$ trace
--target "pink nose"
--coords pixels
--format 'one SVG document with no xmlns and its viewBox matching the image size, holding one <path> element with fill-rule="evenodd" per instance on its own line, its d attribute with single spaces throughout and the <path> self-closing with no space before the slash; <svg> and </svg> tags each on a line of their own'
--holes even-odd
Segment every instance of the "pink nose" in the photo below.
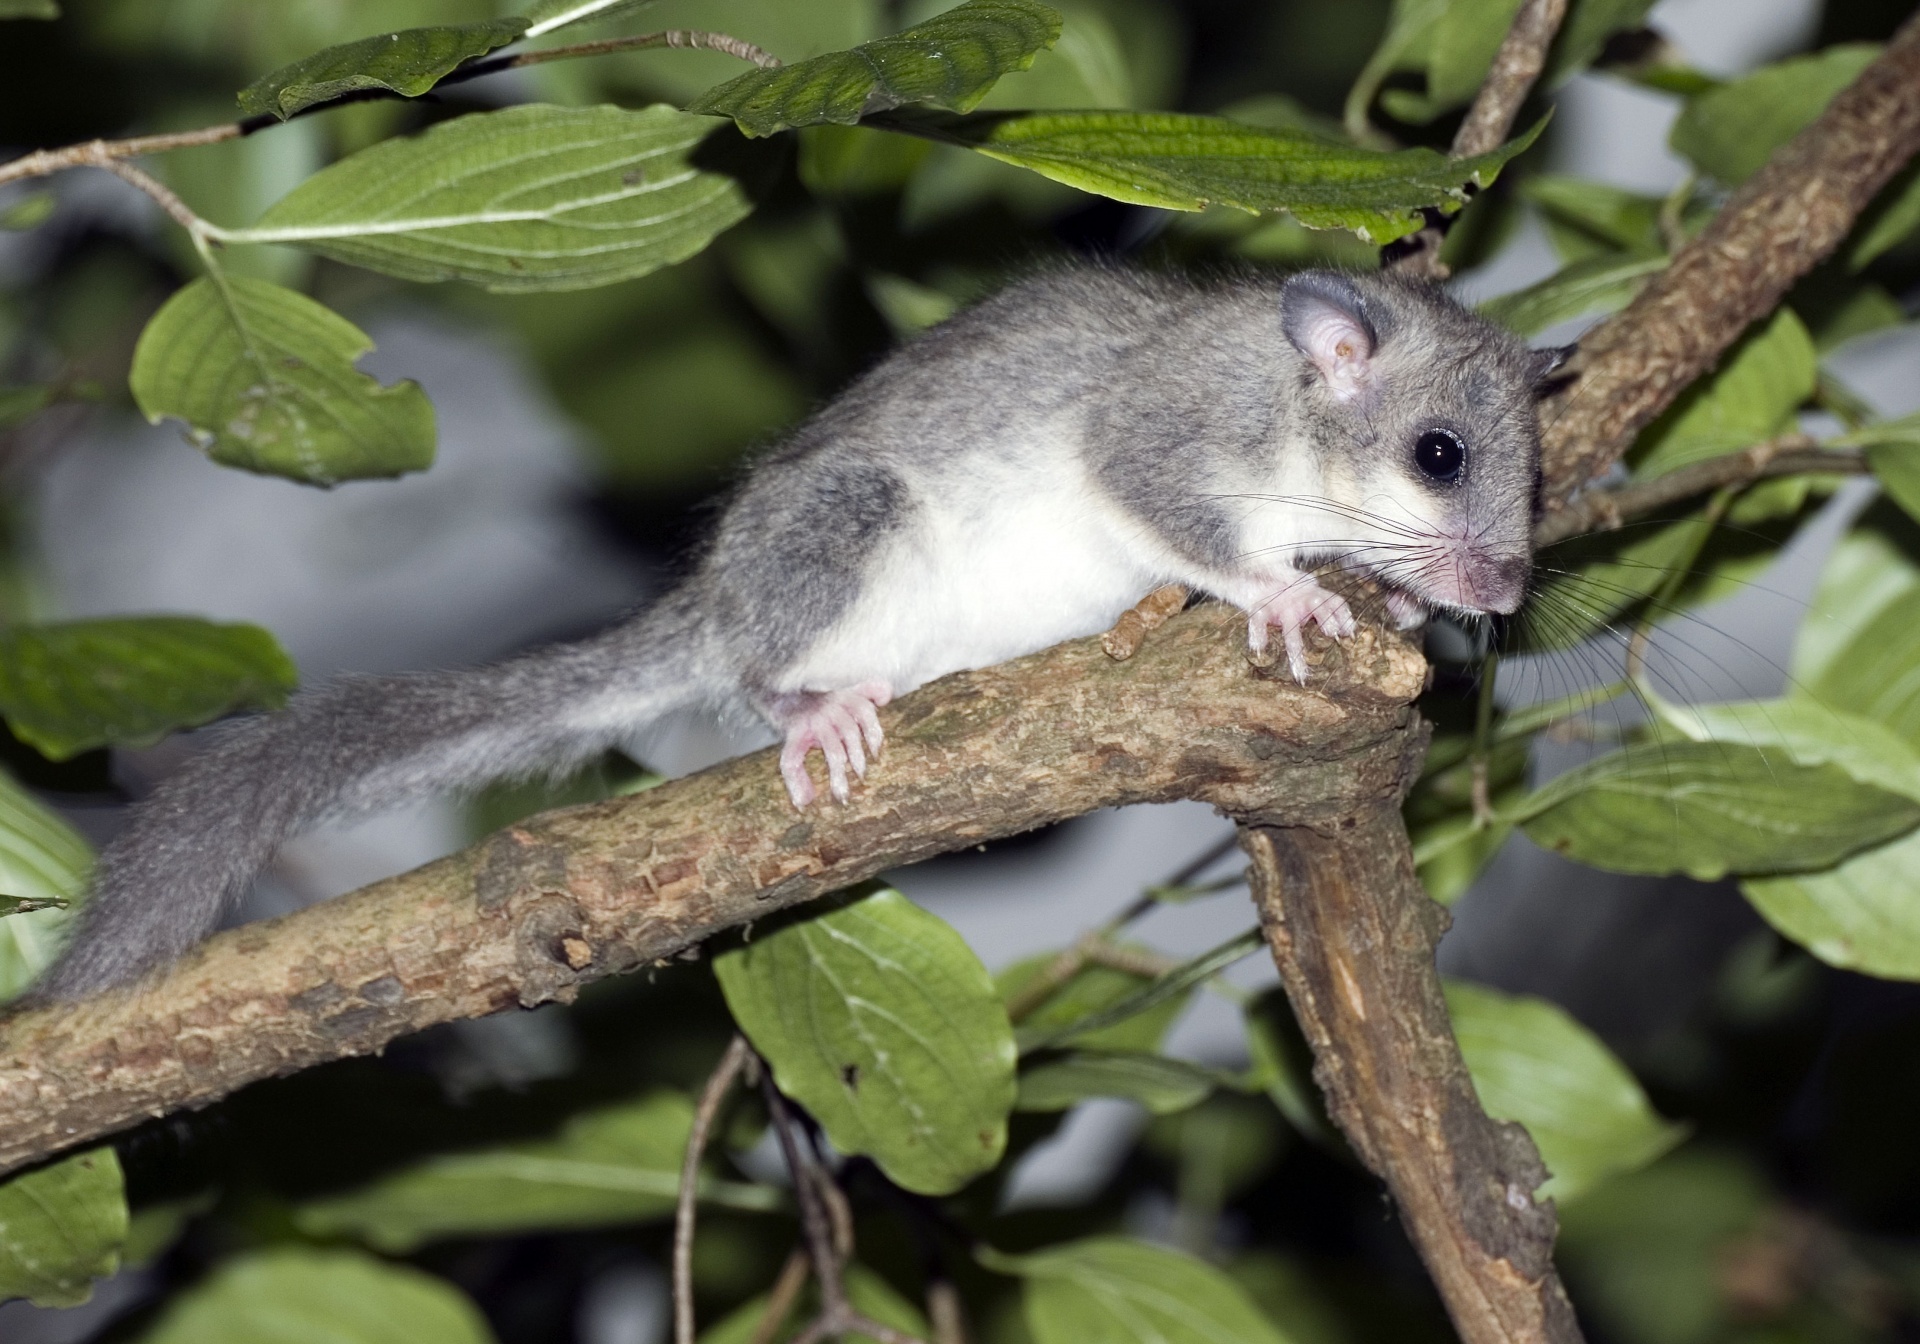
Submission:
<svg viewBox="0 0 1920 1344">
<path fill-rule="evenodd" d="M 1483 611 L 1508 615 L 1517 610 L 1525 596 L 1527 580 L 1531 570 L 1531 556 L 1497 556 L 1477 553 L 1469 556 L 1466 564 L 1467 596 L 1471 605 Z"/>
</svg>

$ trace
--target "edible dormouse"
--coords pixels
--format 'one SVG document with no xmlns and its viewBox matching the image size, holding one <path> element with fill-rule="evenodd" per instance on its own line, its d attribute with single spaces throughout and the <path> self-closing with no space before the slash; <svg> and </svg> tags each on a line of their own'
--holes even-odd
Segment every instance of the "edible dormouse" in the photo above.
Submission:
<svg viewBox="0 0 1920 1344">
<path fill-rule="evenodd" d="M 1177 581 L 1242 608 L 1256 651 L 1277 631 L 1296 679 L 1308 676 L 1301 633 L 1310 621 L 1337 638 L 1356 628 L 1347 601 L 1317 583 L 1312 568 L 1333 562 L 1379 579 L 1402 625 L 1435 607 L 1463 613 L 1511 613 L 1525 594 L 1537 469 L 1536 391 L 1558 353 L 1534 351 L 1432 287 L 1388 276 L 1318 272 L 1202 283 L 1111 267 L 1056 268 L 1016 284 L 894 352 L 757 462 L 738 490 L 689 576 L 649 608 L 596 636 L 476 669 L 342 680 L 296 696 L 283 711 L 233 725 L 133 809 L 128 827 L 102 852 L 75 938 L 33 991 L 39 1000 L 82 998 L 172 960 L 215 928 L 286 838 L 312 825 L 505 778 L 564 774 L 685 706 L 756 713 L 785 738 L 779 768 L 795 808 L 816 805 L 809 754 L 821 753 L 829 792 L 843 801 L 883 745 L 877 707 L 931 679 L 1106 629 L 1149 589 Z"/>
</svg>

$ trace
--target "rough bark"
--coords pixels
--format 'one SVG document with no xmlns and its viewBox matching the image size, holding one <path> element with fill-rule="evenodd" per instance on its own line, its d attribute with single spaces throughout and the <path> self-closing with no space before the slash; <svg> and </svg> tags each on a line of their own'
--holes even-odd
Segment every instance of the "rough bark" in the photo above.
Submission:
<svg viewBox="0 0 1920 1344">
<path fill-rule="evenodd" d="M 1369 629 L 1343 645 L 1318 640 L 1310 687 L 1274 678 L 1247 662 L 1242 615 L 1208 604 L 1174 617 L 1128 662 L 1115 662 L 1094 638 L 932 684 L 886 709 L 887 753 L 849 805 L 792 811 L 770 752 L 760 752 L 630 798 L 545 814 L 448 858 L 299 913 L 221 934 L 151 983 L 91 1001 L 21 1014 L 0 1025 L 0 1171 L 170 1111 L 210 1103 L 253 1080 L 379 1049 L 398 1036 L 437 1023 L 573 996 L 583 983 L 671 956 L 720 931 L 901 865 L 1110 806 L 1197 797 L 1230 812 L 1329 822 L 1399 792 L 1417 761 L 1418 721 L 1410 706 L 1426 675 L 1416 648 L 1401 637 Z"/>
<path fill-rule="evenodd" d="M 1532 1193 L 1548 1175 L 1529 1135 L 1518 1125 L 1491 1120 L 1481 1109 L 1452 1030 L 1432 956 L 1448 918 L 1421 887 L 1396 799 L 1325 826 L 1276 820 L 1242 827 L 1253 893 L 1285 990 L 1316 1059 L 1314 1073 L 1332 1117 L 1367 1166 L 1386 1181 L 1409 1233 L 1466 1344 L 1571 1344 L 1582 1337 L 1551 1260 L 1557 1224 L 1551 1204 L 1535 1204 Z"/>
<path fill-rule="evenodd" d="M 1552 508 L 1617 460 L 1638 434 L 1757 320 L 1772 312 L 1793 284 L 1836 249 L 1875 194 L 1920 150 L 1920 14 L 1905 23 L 1881 56 L 1808 127 L 1779 150 L 1627 308 L 1583 338 L 1569 385 L 1543 407 L 1545 493 Z"/>
</svg>

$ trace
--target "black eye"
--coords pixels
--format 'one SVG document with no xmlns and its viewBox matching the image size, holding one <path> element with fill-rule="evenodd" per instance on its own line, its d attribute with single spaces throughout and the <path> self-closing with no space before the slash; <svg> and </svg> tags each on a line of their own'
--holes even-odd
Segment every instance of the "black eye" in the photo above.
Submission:
<svg viewBox="0 0 1920 1344">
<path fill-rule="evenodd" d="M 1448 430 L 1435 428 L 1424 432 L 1416 442 L 1413 455 L 1415 463 L 1423 474 L 1437 482 L 1450 484 L 1458 481 L 1463 475 L 1466 457 L 1465 445 L 1456 434 Z"/>
</svg>

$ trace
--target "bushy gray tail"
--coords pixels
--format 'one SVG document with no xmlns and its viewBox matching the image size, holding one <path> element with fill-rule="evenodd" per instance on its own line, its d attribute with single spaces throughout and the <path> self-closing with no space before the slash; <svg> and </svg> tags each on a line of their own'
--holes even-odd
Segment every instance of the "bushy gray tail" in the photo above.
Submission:
<svg viewBox="0 0 1920 1344">
<path fill-rule="evenodd" d="M 72 1000 L 121 984 L 180 956 L 215 929 L 286 840 L 315 824 L 502 779 L 566 772 L 630 738 L 635 729 L 695 700 L 713 683 L 707 638 L 684 589 L 630 621 L 588 641 L 545 648 L 490 667 L 448 672 L 348 678 L 294 697 L 283 711 L 236 724 L 134 808 L 130 824 L 101 854 L 74 938 L 29 993 L 30 1000 Z"/>
</svg>

